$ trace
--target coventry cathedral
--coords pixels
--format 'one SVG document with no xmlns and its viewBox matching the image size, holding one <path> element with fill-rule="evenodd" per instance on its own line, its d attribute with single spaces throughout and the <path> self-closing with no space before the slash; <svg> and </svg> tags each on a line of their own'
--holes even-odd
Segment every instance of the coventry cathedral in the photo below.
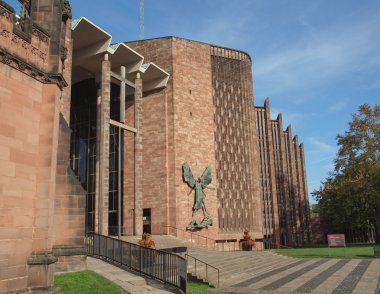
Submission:
<svg viewBox="0 0 380 294">
<path fill-rule="evenodd" d="M 283 128 L 281 115 L 271 120 L 269 98 L 262 107 L 254 104 L 251 58 L 246 52 L 176 37 L 167 37 L 121 43 L 112 43 L 112 35 L 85 17 L 73 20 L 69 0 L 23 0 L 20 15 L 4 1 L 0 0 L 0 263 L 0 267 L 8 272 L 0 278 L 0 293 L 52 289 L 54 273 L 86 268 L 85 235 L 92 232 L 108 236 L 140 235 L 144 232 L 185 237 L 179 233 L 190 229 L 215 241 L 236 240 L 248 229 L 256 240 L 264 240 L 273 247 L 302 245 L 311 241 L 310 219 L 304 149 L 289 127 Z"/>
</svg>

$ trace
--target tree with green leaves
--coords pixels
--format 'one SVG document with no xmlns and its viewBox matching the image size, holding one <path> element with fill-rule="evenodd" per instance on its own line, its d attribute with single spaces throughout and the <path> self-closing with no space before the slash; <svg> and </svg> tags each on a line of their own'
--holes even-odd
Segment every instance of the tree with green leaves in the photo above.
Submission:
<svg viewBox="0 0 380 294">
<path fill-rule="evenodd" d="M 319 213 L 319 209 L 318 204 L 312 204 L 310 205 L 311 209 L 310 208 L 311 213 Z"/>
<path fill-rule="evenodd" d="M 318 206 L 322 218 L 332 226 L 343 229 L 345 228 L 360 229 L 373 227 L 375 231 L 375 239 L 377 244 L 380 244 L 380 130 L 380 105 L 375 105 L 372 109 L 368 104 L 360 105 L 358 114 L 353 114 L 352 119 L 349 123 L 349 130 L 343 134 L 337 136 L 339 150 L 335 162 L 335 169 L 323 183 L 319 190 L 312 192 L 318 202 Z"/>
</svg>

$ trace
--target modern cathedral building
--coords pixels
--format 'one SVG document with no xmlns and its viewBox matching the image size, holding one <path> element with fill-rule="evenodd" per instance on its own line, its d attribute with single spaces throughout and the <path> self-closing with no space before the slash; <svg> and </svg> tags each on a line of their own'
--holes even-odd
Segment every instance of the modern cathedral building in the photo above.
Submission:
<svg viewBox="0 0 380 294">
<path fill-rule="evenodd" d="M 107 235 L 173 234 L 183 239 L 186 228 L 215 242 L 238 239 L 247 228 L 255 238 L 268 240 L 276 246 L 294 246 L 309 242 L 311 238 L 307 186 L 303 144 L 299 145 L 297 137 L 292 138 L 291 127 L 283 130 L 281 115 L 271 121 L 268 99 L 263 107 L 254 106 L 251 57 L 241 51 L 175 37 L 170 37 L 114 44 L 111 35 L 86 18 L 71 21 L 71 8 L 68 0 L 23 0 L 21 16 L 16 17 L 14 9 L 0 0 L 0 293 L 40 289 L 50 291 L 54 289 L 53 277 L 55 272 L 81 269 L 86 267 L 85 234 L 92 232 Z"/>
</svg>

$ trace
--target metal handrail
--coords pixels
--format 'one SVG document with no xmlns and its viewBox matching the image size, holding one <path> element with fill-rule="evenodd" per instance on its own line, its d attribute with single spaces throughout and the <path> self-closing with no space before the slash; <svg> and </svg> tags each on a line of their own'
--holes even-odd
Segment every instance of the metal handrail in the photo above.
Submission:
<svg viewBox="0 0 380 294">
<path fill-rule="evenodd" d="M 186 253 L 185 256 L 187 261 L 189 257 L 193 259 L 194 259 L 195 269 L 195 273 L 193 274 L 197 275 L 197 262 L 204 264 L 206 267 L 206 281 L 209 282 L 208 277 L 208 267 L 210 267 L 216 270 L 217 272 L 217 288 L 219 288 L 220 276 L 220 270 L 217 268 L 205 262 L 200 260 L 197 258 L 190 255 Z"/>
<path fill-rule="evenodd" d="M 279 249 L 283 248 L 287 249 L 291 249 L 294 247 L 291 247 L 279 244 Z"/>
<path fill-rule="evenodd" d="M 94 233 L 91 233 L 86 236 L 86 244 L 87 255 L 95 257 L 122 268 L 128 268 L 163 282 L 175 286 L 186 294 L 187 282 L 187 259 L 175 254 L 145 247 L 118 239 Z"/>
<path fill-rule="evenodd" d="M 198 234 L 194 233 L 190 231 L 175 227 L 171 226 L 163 226 L 163 227 L 171 229 L 174 229 L 178 231 L 181 231 L 182 233 L 183 238 L 185 237 L 185 233 L 190 235 L 190 240 L 193 241 L 193 236 L 196 236 L 198 241 L 198 242 L 195 242 L 199 245 L 216 250 L 216 245 L 218 240 L 211 238 Z M 228 242 L 220 243 L 224 245 L 222 245 L 222 251 L 225 251 L 225 248 L 224 244 L 227 243 L 228 243 L 228 249 L 231 250 L 231 244 L 233 244 L 233 250 L 236 250 L 236 244 L 240 244 L 238 240 L 234 242 Z M 206 242 L 206 246 L 201 243 L 199 241 L 199 237 L 204 238 Z M 212 246 L 207 246 L 210 244 Z M 196 241 L 195 237 L 194 240 L 195 241 Z M 211 242 L 211 243 L 209 242 L 210 240 Z M 219 245 L 218 248 L 220 248 Z"/>
<path fill-rule="evenodd" d="M 209 248 L 208 243 L 209 243 L 208 240 L 212 241 L 212 243 L 211 243 L 213 246 L 211 248 L 215 249 L 215 242 L 217 240 L 198 234 L 194 233 L 190 231 L 186 230 L 171 226 L 163 226 L 170 229 L 173 229 L 184 232 L 183 233 L 183 238 L 185 233 L 190 234 L 191 241 L 193 241 L 193 235 L 198 237 L 198 243 L 196 244 L 203 245 L 199 243 L 199 237 L 201 237 L 205 239 L 206 241 L 206 247 Z M 195 239 L 194 240 L 195 242 Z"/>
</svg>

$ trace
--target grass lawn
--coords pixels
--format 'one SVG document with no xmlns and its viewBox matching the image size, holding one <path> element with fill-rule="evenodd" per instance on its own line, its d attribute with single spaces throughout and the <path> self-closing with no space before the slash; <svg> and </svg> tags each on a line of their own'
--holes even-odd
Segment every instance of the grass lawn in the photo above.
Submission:
<svg viewBox="0 0 380 294">
<path fill-rule="evenodd" d="M 101 294 L 105 293 L 109 294 L 124 293 L 122 289 L 118 286 L 112 282 L 92 271 L 86 270 L 78 272 L 62 274 L 55 276 L 55 282 L 56 286 L 61 287 L 61 294 Z M 243 293 L 231 292 L 222 292 L 216 291 L 210 288 L 206 284 L 189 281 L 188 286 L 188 292 L 192 294 L 202 294 L 206 293 L 221 294 L 241 294 Z"/>
<path fill-rule="evenodd" d="M 348 259 L 357 258 L 374 258 L 374 253 L 373 249 L 374 245 L 353 245 L 355 246 L 350 246 L 346 248 L 339 248 L 317 247 L 298 248 L 288 249 L 277 249 L 276 253 L 287 256 L 291 257 L 300 258 L 350 258 Z"/>
<path fill-rule="evenodd" d="M 56 286 L 61 287 L 61 294 L 91 294 L 96 293 L 101 294 L 105 293 L 110 294 L 123 293 L 123 290 L 118 286 L 112 282 L 94 272 L 87 270 L 79 272 L 62 274 L 55 276 L 55 282 Z"/>
<path fill-rule="evenodd" d="M 209 288 L 208 285 L 201 283 L 190 281 L 188 283 L 188 293 L 193 294 L 205 294 L 203 293 L 210 294 L 241 294 L 243 293 L 233 292 L 223 292 L 217 291 L 212 288 Z"/>
</svg>

